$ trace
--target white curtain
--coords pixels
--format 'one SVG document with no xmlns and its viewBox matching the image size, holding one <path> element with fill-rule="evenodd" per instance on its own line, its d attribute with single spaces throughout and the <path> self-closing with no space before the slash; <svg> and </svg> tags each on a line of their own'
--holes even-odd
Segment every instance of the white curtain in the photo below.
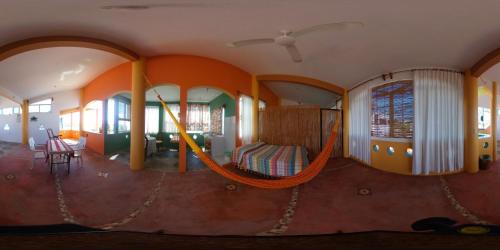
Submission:
<svg viewBox="0 0 500 250">
<path fill-rule="evenodd" d="M 157 106 L 146 106 L 145 109 L 145 133 L 148 134 L 157 134 L 159 131 L 159 107 Z"/>
<path fill-rule="evenodd" d="M 243 144 L 247 144 L 251 143 L 252 133 L 252 107 L 253 99 L 250 97 L 242 95 L 241 97 L 240 95 L 239 106 L 240 110 L 239 125 L 239 134 Z"/>
<path fill-rule="evenodd" d="M 172 133 L 176 133 L 178 132 L 177 127 L 176 127 L 174 122 L 169 115 L 165 109 L 164 111 L 164 132 Z M 167 104 L 177 121 L 179 121 L 180 117 L 180 105 L 178 104 Z"/>
<path fill-rule="evenodd" d="M 414 82 L 414 99 L 415 103 L 414 134 L 413 174 L 445 173 L 463 169 L 464 145 L 463 110 L 463 75 L 459 73 L 433 70 L 419 70 L 415 71 Z"/>
<path fill-rule="evenodd" d="M 371 98 L 370 93 L 370 86 L 367 84 L 356 88 L 349 92 L 349 151 L 351 156 L 367 164 L 370 164 L 370 145 L 371 139 L 370 128 L 371 124 L 370 113 L 370 102 Z"/>
</svg>

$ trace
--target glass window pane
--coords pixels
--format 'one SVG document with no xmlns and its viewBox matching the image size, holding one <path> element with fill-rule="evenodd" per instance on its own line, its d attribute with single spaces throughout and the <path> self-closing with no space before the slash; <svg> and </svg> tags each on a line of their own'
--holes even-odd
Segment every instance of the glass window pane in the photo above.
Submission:
<svg viewBox="0 0 500 250">
<path fill-rule="evenodd" d="M 36 106 L 30 105 L 29 108 L 29 113 L 38 113 L 39 111 L 39 107 L 37 104 Z"/>
<path fill-rule="evenodd" d="M 75 131 L 79 131 L 80 129 L 80 112 L 74 112 L 72 113 L 71 114 L 71 130 Z"/>
<path fill-rule="evenodd" d="M 113 99 L 108 99 L 107 108 L 107 133 L 110 134 L 114 134 L 115 132 L 115 100 Z"/>
<path fill-rule="evenodd" d="M 39 112 L 41 112 L 46 113 L 51 111 L 51 105 L 40 105 L 39 108 Z"/>
</svg>

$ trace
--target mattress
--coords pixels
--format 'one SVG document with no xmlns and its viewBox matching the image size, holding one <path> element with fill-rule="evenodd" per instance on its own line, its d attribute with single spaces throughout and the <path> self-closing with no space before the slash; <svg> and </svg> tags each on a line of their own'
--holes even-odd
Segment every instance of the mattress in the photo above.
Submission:
<svg viewBox="0 0 500 250">
<path fill-rule="evenodd" d="M 298 146 L 291 146 L 271 145 L 263 143 L 256 143 L 254 144 L 250 144 L 239 147 L 234 150 L 232 160 L 239 168 L 270 176 L 276 176 L 283 177 L 296 175 L 309 165 L 306 147 Z"/>
</svg>

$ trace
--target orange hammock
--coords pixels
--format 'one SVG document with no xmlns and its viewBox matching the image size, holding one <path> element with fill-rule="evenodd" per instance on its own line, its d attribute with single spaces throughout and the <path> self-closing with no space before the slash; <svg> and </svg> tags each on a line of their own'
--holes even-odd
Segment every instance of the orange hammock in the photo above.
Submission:
<svg viewBox="0 0 500 250">
<path fill-rule="evenodd" d="M 210 169 L 223 176 L 231 180 L 241 183 L 260 188 L 277 189 L 287 188 L 299 185 L 309 181 L 317 175 L 322 170 L 329 158 L 334 147 L 337 135 L 339 124 L 338 116 L 333 127 L 332 132 L 325 147 L 310 165 L 296 175 L 273 180 L 263 179 L 257 179 L 241 176 L 219 165 L 212 159 L 205 154 L 197 144 L 196 144 L 179 123 L 167 105 L 158 92 L 154 90 L 163 107 L 167 112 L 182 136 L 202 162 L 206 164 Z M 145 80 L 151 85 L 147 79 Z"/>
</svg>

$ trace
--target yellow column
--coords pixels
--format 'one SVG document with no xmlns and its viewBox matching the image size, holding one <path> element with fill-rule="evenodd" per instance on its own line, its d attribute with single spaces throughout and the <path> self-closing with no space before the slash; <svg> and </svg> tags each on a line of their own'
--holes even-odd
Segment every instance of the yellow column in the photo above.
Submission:
<svg viewBox="0 0 500 250">
<path fill-rule="evenodd" d="M 254 143 L 258 141 L 258 135 L 259 127 L 258 129 L 259 121 L 259 83 L 254 75 L 253 77 L 252 75 L 252 82 L 251 89 L 253 98 L 252 113 L 252 143 Z"/>
<path fill-rule="evenodd" d="M 478 129 L 478 79 L 470 74 L 470 69 L 465 73 L 464 82 L 464 114 L 465 122 L 464 126 L 465 130 L 464 157 L 464 169 L 469 173 L 475 173 L 479 171 L 479 152 Z"/>
<path fill-rule="evenodd" d="M 130 166 L 131 170 L 140 170 L 144 168 L 145 150 L 144 152 L 145 121 L 144 123 L 145 115 L 145 82 L 144 78 L 145 70 L 145 59 L 141 57 L 140 59 L 132 63 L 132 83 L 131 116 L 130 147 Z"/>
<path fill-rule="evenodd" d="M 187 88 L 182 86 L 181 85 L 180 92 L 180 112 L 179 121 L 182 128 L 186 129 L 187 113 Z M 180 135 L 179 142 L 179 172 L 184 174 L 187 170 L 187 144 L 185 139 L 181 136 Z"/>
<path fill-rule="evenodd" d="M 346 158 L 350 157 L 349 146 L 349 99 L 348 92 L 349 91 L 345 90 L 342 101 L 342 111 L 343 127 L 342 125 L 343 132 L 342 130 L 343 136 L 343 154 L 345 158 Z"/>
<path fill-rule="evenodd" d="M 497 109 L 497 83 L 495 80 L 492 84 L 492 106 L 491 110 L 492 118 L 491 122 L 492 140 L 492 153 L 493 161 L 497 160 Z"/>
<path fill-rule="evenodd" d="M 26 145 L 27 143 L 28 145 L 29 127 L 28 123 L 29 121 L 29 116 L 28 112 L 29 102 L 28 100 L 23 100 L 23 102 L 21 106 L 22 114 L 22 144 Z"/>
</svg>

